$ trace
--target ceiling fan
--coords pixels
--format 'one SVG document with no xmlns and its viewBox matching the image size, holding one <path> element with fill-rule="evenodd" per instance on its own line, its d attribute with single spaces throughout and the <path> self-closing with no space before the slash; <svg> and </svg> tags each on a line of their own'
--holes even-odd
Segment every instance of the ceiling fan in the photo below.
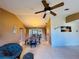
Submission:
<svg viewBox="0 0 79 59">
<path fill-rule="evenodd" d="M 43 12 L 45 12 L 44 16 L 42 17 L 45 18 L 46 17 L 46 11 L 50 11 L 50 15 L 51 14 L 54 16 L 58 15 L 50 10 L 52 10 L 55 9 L 64 5 L 64 2 L 62 2 L 58 4 L 51 7 L 49 5 L 46 1 L 47 0 L 42 0 L 42 4 L 44 5 L 44 10 L 36 12 L 34 13 L 37 14 Z"/>
</svg>

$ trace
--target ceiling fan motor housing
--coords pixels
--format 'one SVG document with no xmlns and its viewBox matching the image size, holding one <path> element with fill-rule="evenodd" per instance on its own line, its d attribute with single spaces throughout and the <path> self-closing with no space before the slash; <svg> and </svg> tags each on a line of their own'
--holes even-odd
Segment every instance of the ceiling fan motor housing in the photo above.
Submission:
<svg viewBox="0 0 79 59">
<path fill-rule="evenodd" d="M 51 8 L 49 6 L 48 8 L 44 8 L 44 11 L 51 10 Z"/>
</svg>

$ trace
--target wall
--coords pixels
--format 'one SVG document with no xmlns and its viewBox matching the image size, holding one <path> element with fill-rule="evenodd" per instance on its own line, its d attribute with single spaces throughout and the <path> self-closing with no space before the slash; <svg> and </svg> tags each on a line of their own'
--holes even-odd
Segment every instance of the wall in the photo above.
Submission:
<svg viewBox="0 0 79 59">
<path fill-rule="evenodd" d="M 52 47 L 59 47 L 72 46 L 78 46 L 79 44 L 79 32 L 77 32 L 76 32 L 78 28 L 78 31 L 79 31 L 79 21 L 75 21 L 67 23 L 65 23 L 65 17 L 59 16 L 58 16 L 54 18 L 52 16 L 51 22 L 52 20 L 51 27 L 51 35 L 52 41 L 51 39 L 52 45 Z M 71 26 L 72 28 L 72 32 L 61 32 L 60 30 L 60 26 Z M 55 28 L 56 28 L 56 29 L 55 30 Z"/>
<path fill-rule="evenodd" d="M 47 24 L 46 25 L 46 38 L 49 42 L 51 45 L 51 40 L 50 42 L 51 38 L 51 21 L 49 17 Z"/>
<path fill-rule="evenodd" d="M 5 10 L 0 8 L 0 46 L 7 43 L 14 42 L 19 42 L 20 37 L 19 28 L 23 28 L 24 29 L 24 33 L 25 35 L 25 31 L 23 23 L 14 15 L 11 13 Z M 15 33 L 14 31 L 15 29 Z"/>
</svg>

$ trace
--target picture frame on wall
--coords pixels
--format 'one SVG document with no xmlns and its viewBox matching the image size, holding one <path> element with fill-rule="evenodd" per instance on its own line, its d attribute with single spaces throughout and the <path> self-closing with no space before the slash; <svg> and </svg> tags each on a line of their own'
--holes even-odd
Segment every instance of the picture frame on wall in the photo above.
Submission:
<svg viewBox="0 0 79 59">
<path fill-rule="evenodd" d="M 61 32 L 72 32 L 71 26 L 61 26 Z"/>
</svg>

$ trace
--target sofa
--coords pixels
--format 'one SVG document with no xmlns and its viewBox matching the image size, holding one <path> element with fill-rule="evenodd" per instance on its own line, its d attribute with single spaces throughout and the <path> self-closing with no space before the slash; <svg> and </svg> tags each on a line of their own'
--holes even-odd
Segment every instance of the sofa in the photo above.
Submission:
<svg viewBox="0 0 79 59">
<path fill-rule="evenodd" d="M 23 58 L 24 59 L 34 59 L 34 54 L 30 52 L 29 52 L 25 54 Z"/>
<path fill-rule="evenodd" d="M 0 47 L 0 59 L 19 59 L 20 55 L 22 51 L 22 47 L 17 43 L 9 43 L 7 44 L 6 44 Z"/>
</svg>

